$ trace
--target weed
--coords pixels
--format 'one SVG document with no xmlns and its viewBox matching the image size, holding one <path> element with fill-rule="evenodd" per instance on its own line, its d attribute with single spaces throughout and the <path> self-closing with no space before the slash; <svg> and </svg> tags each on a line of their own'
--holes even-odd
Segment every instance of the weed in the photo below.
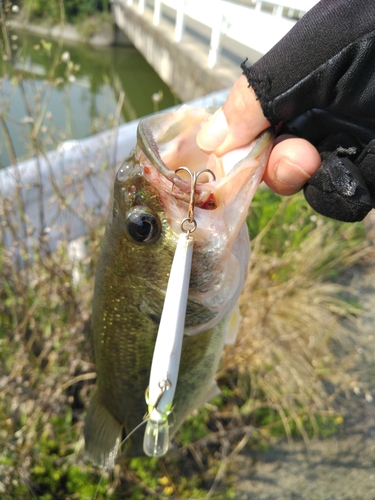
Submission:
<svg viewBox="0 0 375 500">
<path fill-rule="evenodd" d="M 350 371 L 358 358 L 355 347 L 355 333 L 360 312 L 355 291 L 346 286 L 332 282 L 346 269 L 373 254 L 372 245 L 365 240 L 363 225 L 342 224 L 318 216 L 309 209 L 300 195 L 284 201 L 269 191 L 259 191 L 251 208 L 248 223 L 250 232 L 258 234 L 253 242 L 253 254 L 247 282 L 241 301 L 243 319 L 241 331 L 236 345 L 225 352 L 224 369 L 239 368 L 238 388 L 246 401 L 240 410 L 242 414 L 252 413 L 264 423 L 266 417 L 282 425 L 289 438 L 297 432 L 308 442 L 312 434 L 319 434 L 319 413 L 326 414 L 333 410 L 331 404 L 337 393 L 349 391 L 355 383 L 356 374 Z"/>
</svg>

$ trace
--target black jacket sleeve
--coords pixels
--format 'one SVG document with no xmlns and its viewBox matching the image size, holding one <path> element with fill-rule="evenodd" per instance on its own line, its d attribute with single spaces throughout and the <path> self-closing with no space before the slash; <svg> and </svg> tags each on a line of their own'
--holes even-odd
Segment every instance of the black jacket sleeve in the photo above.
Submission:
<svg viewBox="0 0 375 500">
<path fill-rule="evenodd" d="M 375 141 L 371 142 L 375 137 L 375 0 L 322 0 L 301 19 L 285 37 L 252 67 L 242 66 L 243 71 L 261 103 L 264 114 L 273 125 L 284 123 L 281 133 L 287 132 L 306 138 L 318 148 L 322 157 L 322 165 L 305 187 L 305 195 L 310 204 L 319 212 L 334 218 L 352 221 L 362 219 L 375 204 Z"/>
</svg>

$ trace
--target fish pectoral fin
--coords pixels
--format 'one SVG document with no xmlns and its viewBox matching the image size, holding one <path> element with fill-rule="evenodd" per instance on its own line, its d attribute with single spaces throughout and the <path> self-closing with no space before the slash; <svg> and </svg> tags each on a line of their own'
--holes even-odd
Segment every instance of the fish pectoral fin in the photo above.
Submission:
<svg viewBox="0 0 375 500">
<path fill-rule="evenodd" d="M 85 439 L 85 449 L 89 458 L 96 464 L 109 469 L 114 466 L 115 460 L 121 440 L 122 434 L 122 426 L 103 404 L 97 390 L 96 390 L 92 398 L 85 421 L 84 435 Z"/>
<path fill-rule="evenodd" d="M 241 315 L 239 305 L 237 304 L 230 315 L 229 318 L 225 341 L 225 344 L 230 345 L 234 344 L 236 340 L 238 333 L 241 320 Z"/>
</svg>

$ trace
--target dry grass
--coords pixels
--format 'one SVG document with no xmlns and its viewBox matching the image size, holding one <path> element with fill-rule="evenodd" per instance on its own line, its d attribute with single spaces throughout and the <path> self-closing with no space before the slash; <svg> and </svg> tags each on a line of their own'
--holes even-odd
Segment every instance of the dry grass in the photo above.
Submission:
<svg viewBox="0 0 375 500">
<path fill-rule="evenodd" d="M 354 368 L 359 356 L 356 347 L 356 332 L 360 326 L 361 313 L 356 290 L 351 289 L 350 285 L 335 282 L 344 276 L 344 272 L 355 265 L 363 265 L 374 257 L 374 248 L 370 241 L 358 237 L 358 226 L 342 225 L 316 216 L 309 212 L 298 215 L 298 209 L 294 223 L 289 225 L 288 233 L 297 233 L 306 225 L 310 226 L 303 240 L 296 245 L 290 244 L 294 237 L 290 234 L 290 238 L 277 243 L 278 251 L 273 251 L 269 237 L 277 238 L 277 228 L 282 226 L 278 211 L 254 240 L 254 250 L 246 286 L 241 298 L 242 326 L 235 346 L 227 348 L 224 357 L 224 370 L 239 368 L 239 389 L 249 412 L 254 412 L 257 408 L 266 407 L 276 410 L 281 418 L 288 437 L 292 436 L 292 428 L 297 429 L 307 442 L 311 434 L 306 427 L 318 433 L 317 415 L 328 415 L 334 413 L 333 406 L 337 394 L 350 392 L 353 388 L 358 386 L 357 373 Z M 280 206 L 286 215 L 288 200 Z"/>
</svg>

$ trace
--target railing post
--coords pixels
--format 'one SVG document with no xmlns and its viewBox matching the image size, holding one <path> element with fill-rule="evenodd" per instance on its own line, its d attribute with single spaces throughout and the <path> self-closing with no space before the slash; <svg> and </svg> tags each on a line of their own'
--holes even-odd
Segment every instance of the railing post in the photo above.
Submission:
<svg viewBox="0 0 375 500">
<path fill-rule="evenodd" d="M 161 0 L 154 0 L 154 10 L 153 23 L 154 25 L 158 25 L 160 24 L 161 10 Z"/>
<path fill-rule="evenodd" d="M 179 0 L 176 9 L 176 22 L 175 26 L 174 39 L 176 42 L 180 42 L 182 38 L 184 29 L 184 16 L 185 4 L 185 0 Z"/>
<path fill-rule="evenodd" d="M 145 0 L 139 0 L 138 7 L 138 12 L 141 14 L 143 14 L 145 9 Z"/>
<path fill-rule="evenodd" d="M 282 17 L 283 13 L 283 5 L 275 5 L 273 10 L 273 14 L 278 17 Z"/>
<path fill-rule="evenodd" d="M 221 46 L 222 29 L 224 14 L 223 16 L 222 5 L 220 1 L 218 8 L 214 14 L 213 27 L 212 27 L 210 47 L 208 58 L 208 67 L 212 68 L 216 65 L 219 58 Z"/>
</svg>

